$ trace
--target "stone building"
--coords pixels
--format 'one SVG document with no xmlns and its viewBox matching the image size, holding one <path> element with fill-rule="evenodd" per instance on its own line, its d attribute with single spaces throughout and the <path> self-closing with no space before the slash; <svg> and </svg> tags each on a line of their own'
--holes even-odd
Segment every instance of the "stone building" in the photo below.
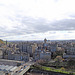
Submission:
<svg viewBox="0 0 75 75">
<path fill-rule="evenodd" d="M 36 50 L 36 52 L 35 52 L 33 57 L 35 61 L 36 60 L 40 60 L 40 59 L 44 60 L 48 60 L 48 62 L 51 58 L 51 52 L 48 50 Z"/>
<path fill-rule="evenodd" d="M 51 58 L 51 52 L 48 51 L 50 50 L 45 50 L 47 51 L 41 51 L 40 54 L 40 59 L 46 60 L 50 60 Z"/>
</svg>

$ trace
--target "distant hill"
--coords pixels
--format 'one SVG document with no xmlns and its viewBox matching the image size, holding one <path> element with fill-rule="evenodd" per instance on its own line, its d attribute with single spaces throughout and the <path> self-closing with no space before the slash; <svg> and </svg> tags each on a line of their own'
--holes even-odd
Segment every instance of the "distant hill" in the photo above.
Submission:
<svg viewBox="0 0 75 75">
<path fill-rule="evenodd" d="M 4 42 L 1 38 L 0 40 L 0 44 L 4 44 Z"/>
</svg>

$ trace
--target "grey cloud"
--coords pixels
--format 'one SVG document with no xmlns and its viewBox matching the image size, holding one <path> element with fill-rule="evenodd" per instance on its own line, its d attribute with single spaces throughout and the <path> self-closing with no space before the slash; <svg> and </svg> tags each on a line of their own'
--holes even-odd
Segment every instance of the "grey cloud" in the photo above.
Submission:
<svg viewBox="0 0 75 75">
<path fill-rule="evenodd" d="M 75 18 L 75 13 L 72 13 L 67 15 L 70 16 L 68 17 Z"/>
<path fill-rule="evenodd" d="M 68 31 L 68 33 L 74 33 L 72 31 Z"/>
<path fill-rule="evenodd" d="M 60 20 L 52 22 L 48 22 L 46 19 L 40 18 L 36 19 L 29 17 L 25 17 L 17 16 L 13 19 L 15 20 L 11 20 L 14 18 L 11 19 L 11 17 L 9 18 L 13 23 L 16 19 L 17 23 L 18 21 L 17 25 L 13 26 L 12 30 L 8 30 L 6 29 L 4 30 L 5 27 L 0 27 L 0 32 L 1 30 L 6 33 L 7 33 L 6 36 L 10 36 L 15 35 L 13 36 L 18 35 L 23 35 L 35 33 L 43 33 L 49 31 L 53 31 L 60 30 L 58 31 L 65 30 L 75 30 L 75 20 L 73 19 L 68 19 Z M 18 24 L 19 22 L 20 24 L 21 25 Z"/>
<path fill-rule="evenodd" d="M 22 24 L 24 25 L 25 23 L 30 30 L 33 29 L 34 32 L 45 32 L 55 30 L 53 31 L 58 30 L 74 30 L 75 28 L 75 19 L 68 19 L 60 20 L 52 22 L 48 22 L 44 19 L 30 19 L 26 20 L 28 19 L 23 19 Z"/>
<path fill-rule="evenodd" d="M 70 17 L 75 18 L 75 15 L 70 15 Z"/>
<path fill-rule="evenodd" d="M 38 32 L 45 32 L 49 30 L 50 28 L 50 27 L 45 19 L 41 18 L 37 19 L 29 18 L 24 18 L 22 21 L 23 26 L 24 24 L 27 25 L 28 28 L 31 32 L 31 30 L 37 33 Z"/>
<path fill-rule="evenodd" d="M 53 32 L 49 32 L 49 34 L 56 34 L 56 31 L 51 31 Z"/>
<path fill-rule="evenodd" d="M 4 36 L 0 36 L 1 37 L 6 37 Z"/>
<path fill-rule="evenodd" d="M 57 28 L 54 28 L 54 30 L 75 30 L 75 19 L 66 19 L 58 21 L 57 21 L 51 24 Z"/>
</svg>

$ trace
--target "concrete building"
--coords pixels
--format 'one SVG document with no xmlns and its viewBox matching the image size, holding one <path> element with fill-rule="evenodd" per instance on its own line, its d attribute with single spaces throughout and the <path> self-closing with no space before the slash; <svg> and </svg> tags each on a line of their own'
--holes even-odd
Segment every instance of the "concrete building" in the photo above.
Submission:
<svg viewBox="0 0 75 75">
<path fill-rule="evenodd" d="M 36 49 L 35 54 L 34 52 L 33 58 L 35 61 L 40 59 L 40 56 L 41 50 Z"/>
<path fill-rule="evenodd" d="M 57 49 L 57 43 L 54 43 L 50 44 L 50 46 L 51 52 L 55 52 Z"/>
<path fill-rule="evenodd" d="M 73 45 L 68 45 L 70 46 L 66 46 L 66 49 L 64 55 L 63 53 L 63 58 L 67 59 L 70 58 L 75 60 L 75 46 Z"/>
<path fill-rule="evenodd" d="M 19 45 L 20 52 L 27 52 L 27 53 L 31 55 L 29 56 L 33 56 L 34 53 L 36 48 L 37 48 L 37 44 L 36 43 L 30 44 L 32 43 L 23 43 Z"/>
<path fill-rule="evenodd" d="M 14 53 L 8 54 L 8 59 L 11 60 L 24 61 L 26 62 L 29 61 L 29 54 L 27 53 L 21 52 L 23 53 L 21 53 L 17 54 L 19 53 Z"/>
<path fill-rule="evenodd" d="M 64 60 L 65 59 L 71 59 L 75 60 L 75 55 L 69 55 L 65 53 L 63 55 Z"/>
</svg>

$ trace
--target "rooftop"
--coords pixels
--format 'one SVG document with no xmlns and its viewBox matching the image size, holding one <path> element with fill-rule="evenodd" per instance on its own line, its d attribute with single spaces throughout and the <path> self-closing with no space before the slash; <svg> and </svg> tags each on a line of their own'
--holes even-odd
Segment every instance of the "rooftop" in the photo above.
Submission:
<svg viewBox="0 0 75 75">
<path fill-rule="evenodd" d="M 0 65 L 0 71 L 14 71 L 17 67 L 18 66 L 14 66 L 4 65 Z"/>
</svg>

